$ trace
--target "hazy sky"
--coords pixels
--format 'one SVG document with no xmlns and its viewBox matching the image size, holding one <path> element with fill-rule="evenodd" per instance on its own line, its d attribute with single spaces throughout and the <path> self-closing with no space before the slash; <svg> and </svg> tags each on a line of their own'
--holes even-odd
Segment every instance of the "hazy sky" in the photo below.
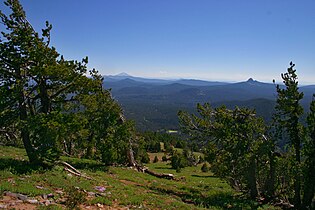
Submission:
<svg viewBox="0 0 315 210">
<path fill-rule="evenodd" d="M 271 82 L 273 78 L 280 80 L 280 73 L 285 71 L 291 60 L 295 63 L 301 83 L 315 83 L 315 0 L 309 0 L 83 0 L 21 0 L 29 20 L 38 31 L 42 28 L 47 19 L 53 24 L 52 43 L 65 58 L 81 60 L 84 56 L 89 56 L 89 67 L 98 69 L 102 74 L 117 74 L 123 71 L 135 76 L 156 77 L 173 77 L 236 81 L 245 80 L 251 77 L 257 80 Z"/>
</svg>

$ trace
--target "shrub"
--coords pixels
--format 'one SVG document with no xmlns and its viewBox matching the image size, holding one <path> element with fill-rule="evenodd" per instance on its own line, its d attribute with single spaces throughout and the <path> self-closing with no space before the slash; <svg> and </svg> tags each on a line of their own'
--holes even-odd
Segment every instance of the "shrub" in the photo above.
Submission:
<svg viewBox="0 0 315 210">
<path fill-rule="evenodd" d="M 209 171 L 209 167 L 207 163 L 204 163 L 201 168 L 201 171 L 204 172 L 208 172 Z"/>
<path fill-rule="evenodd" d="M 171 158 L 171 165 L 173 169 L 180 170 L 178 169 L 183 168 L 187 166 L 188 166 L 188 162 L 186 158 L 183 155 L 176 152 L 175 151 Z"/>
<path fill-rule="evenodd" d="M 68 209 L 79 209 L 78 205 L 79 206 L 82 203 L 86 201 L 85 194 L 85 193 L 81 191 L 81 190 L 77 188 L 72 186 L 66 190 L 66 198 L 65 205 L 66 205 Z"/>
<path fill-rule="evenodd" d="M 144 163 L 149 163 L 150 161 L 149 155 L 145 152 L 141 157 L 141 162 Z"/>
</svg>

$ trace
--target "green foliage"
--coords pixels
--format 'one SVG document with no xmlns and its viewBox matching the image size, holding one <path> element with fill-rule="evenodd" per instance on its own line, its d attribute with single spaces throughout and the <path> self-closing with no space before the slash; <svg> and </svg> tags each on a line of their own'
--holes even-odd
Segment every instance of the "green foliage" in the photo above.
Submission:
<svg viewBox="0 0 315 210">
<path fill-rule="evenodd" d="M 265 144 L 267 140 L 265 136 L 266 129 L 262 120 L 256 116 L 254 111 L 242 108 L 237 108 L 230 110 L 223 106 L 213 110 L 208 103 L 204 105 L 198 105 L 197 109 L 200 117 L 180 111 L 179 116 L 180 121 L 183 131 L 204 144 L 208 143 L 206 151 L 206 158 L 212 165 L 212 171 L 217 175 L 228 180 L 236 188 L 250 192 L 253 198 L 257 196 L 259 187 L 264 185 L 264 183 L 259 183 L 258 175 L 260 174 L 258 170 L 267 160 Z"/>
<path fill-rule="evenodd" d="M 172 146 L 178 145 L 179 147 L 177 148 L 183 148 L 183 147 L 186 143 L 178 136 L 175 134 L 171 134 L 156 132 L 147 131 L 147 132 L 142 133 L 142 135 L 144 138 L 145 143 L 145 147 L 146 151 L 151 152 L 160 152 L 164 149 L 168 151 L 168 152 L 171 150 Z M 164 147 L 165 148 L 162 148 L 161 143 L 163 143 Z"/>
<path fill-rule="evenodd" d="M 148 153 L 144 152 L 141 158 L 141 162 L 144 163 L 149 163 L 150 161 L 150 159 Z"/>
<path fill-rule="evenodd" d="M 79 206 L 80 204 L 85 202 L 86 200 L 86 196 L 84 192 L 83 192 L 79 189 L 75 187 L 71 187 L 66 190 L 66 199 L 65 204 L 68 209 L 80 209 Z"/>
<path fill-rule="evenodd" d="M 135 140 L 133 124 L 122 119 L 123 117 L 121 107 L 113 100 L 109 91 L 103 89 L 103 78 L 95 69 L 87 71 L 88 58 L 84 58 L 81 62 L 65 60 L 63 56 L 59 55 L 55 48 L 50 46 L 50 37 L 52 26 L 47 22 L 41 36 L 34 29 L 27 19 L 23 8 L 18 0 L 13 1 L 9 0 L 5 2 L 11 12 L 7 15 L 0 11 L 0 17 L 5 29 L 1 32 L 0 43 L 0 128 L 4 130 L 0 132 L 0 136 L 5 136 L 13 138 L 12 132 L 20 135 L 27 153 L 30 162 L 35 163 L 52 162 L 56 160 L 62 152 L 71 155 L 84 156 L 89 158 L 100 159 L 105 163 L 110 164 L 115 162 L 122 163 L 127 162 L 127 150 L 129 146 L 131 137 Z"/>
<path fill-rule="evenodd" d="M 179 172 L 181 168 L 184 168 L 188 166 L 188 162 L 184 155 L 175 151 L 171 157 L 171 164 L 172 168 L 178 170 Z"/>
<path fill-rule="evenodd" d="M 201 168 L 201 171 L 204 172 L 208 172 L 210 170 L 208 164 L 206 163 L 204 163 Z"/>
<path fill-rule="evenodd" d="M 275 120 L 282 133 L 282 137 L 287 138 L 289 143 L 287 146 L 288 150 L 292 152 L 293 155 L 290 164 L 286 165 L 288 169 L 292 171 L 294 175 L 293 177 L 286 177 L 287 179 L 291 178 L 293 185 L 289 185 L 290 189 L 292 186 L 292 191 L 294 192 L 294 196 L 289 195 L 293 202 L 296 208 L 301 208 L 302 202 L 302 183 L 303 159 L 305 159 L 303 156 L 303 150 L 306 151 L 313 147 L 305 142 L 305 134 L 310 131 L 313 131 L 307 129 L 300 123 L 301 117 L 303 113 L 303 109 L 300 102 L 303 98 L 304 94 L 299 91 L 298 84 L 298 80 L 295 68 L 294 70 L 295 65 L 291 62 L 287 72 L 281 75 L 285 86 L 285 88 L 281 88 L 278 84 L 277 87 L 277 91 L 278 95 L 277 99 Z M 306 164 L 307 170 L 311 170 L 315 171 L 314 166 L 311 162 Z M 311 205 L 310 197 L 308 201 L 304 200 L 304 208 Z M 308 119 L 308 123 L 312 124 L 310 120 L 312 115 L 312 103 L 311 105 L 311 111 Z M 314 195 L 314 189 L 310 191 L 312 195 L 307 195 L 308 193 L 304 194 L 311 197 L 315 196 Z M 309 175 L 305 175 L 305 180 L 312 181 L 308 179 Z M 313 153 L 311 159 L 313 159 L 315 153 Z M 310 126 L 314 128 L 314 125 Z M 307 182 L 306 185 L 310 185 Z M 304 146 L 302 149 L 302 144 Z"/>
<path fill-rule="evenodd" d="M 249 192 L 252 199 L 262 195 L 266 200 L 275 198 L 285 200 L 294 204 L 296 208 L 313 208 L 311 203 L 315 193 L 314 183 L 315 163 L 314 122 L 315 102 L 311 102 L 310 111 L 307 118 L 307 127 L 300 122 L 303 111 L 300 102 L 304 96 L 299 91 L 295 65 L 291 62 L 287 72 L 282 75 L 284 86 L 277 85 L 277 91 L 278 95 L 275 110 L 274 120 L 269 131 L 262 120 L 256 116 L 254 111 L 237 107 L 232 111 L 223 106 L 218 108 L 213 109 L 209 104 L 199 105 L 197 107 L 198 115 L 191 115 L 187 112 L 181 111 L 178 113 L 182 130 L 191 137 L 191 139 L 204 146 L 205 159 L 211 164 L 211 169 L 214 174 L 225 179 L 234 187 L 240 190 Z M 281 148 L 277 147 L 279 142 L 288 142 Z"/>
</svg>

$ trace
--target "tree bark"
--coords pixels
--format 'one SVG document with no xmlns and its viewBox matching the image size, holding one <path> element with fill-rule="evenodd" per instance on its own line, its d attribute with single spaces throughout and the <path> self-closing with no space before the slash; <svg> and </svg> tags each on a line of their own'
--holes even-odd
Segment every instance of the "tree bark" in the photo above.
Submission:
<svg viewBox="0 0 315 210">
<path fill-rule="evenodd" d="M 294 205 L 296 209 L 300 209 L 301 205 L 301 176 L 300 172 L 301 162 L 301 157 L 300 144 L 301 144 L 299 136 L 298 123 L 298 119 L 294 119 L 295 123 L 295 132 L 293 133 L 294 137 L 294 142 L 296 166 L 296 170 L 294 178 Z"/>
<path fill-rule="evenodd" d="M 250 191 L 250 196 L 252 199 L 256 199 L 258 196 L 259 195 L 258 190 L 257 184 L 256 169 L 256 161 L 254 156 L 252 156 L 250 162 L 250 164 L 248 170 L 248 184 Z"/>
<path fill-rule="evenodd" d="M 276 174 L 275 176 L 276 171 L 275 154 L 274 149 L 273 147 L 273 152 L 272 150 L 269 154 L 269 162 L 270 160 L 269 167 L 270 167 L 268 180 L 267 181 L 265 191 L 266 189 L 266 196 L 268 200 L 272 199 L 274 197 L 275 193 L 275 182 Z"/>
<path fill-rule="evenodd" d="M 27 108 L 25 102 L 25 97 L 23 91 L 24 90 L 21 90 L 19 96 L 19 115 L 21 122 L 22 120 L 21 137 L 30 163 L 36 163 L 38 162 L 38 158 L 31 143 L 29 134 L 29 130 L 26 123 L 25 122 L 27 119 L 28 118 L 27 113 Z"/>
</svg>

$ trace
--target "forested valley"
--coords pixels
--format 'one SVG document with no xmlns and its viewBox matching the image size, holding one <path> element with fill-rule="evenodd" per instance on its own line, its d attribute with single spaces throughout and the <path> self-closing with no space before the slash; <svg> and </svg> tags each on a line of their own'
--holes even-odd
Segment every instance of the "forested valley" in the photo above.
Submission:
<svg viewBox="0 0 315 210">
<path fill-rule="evenodd" d="M 112 96 L 112 90 L 107 87 L 107 80 L 95 69 L 88 70 L 88 56 L 80 61 L 66 59 L 50 44 L 52 25 L 46 21 L 46 27 L 39 32 L 35 30 L 27 18 L 25 11 L 18 0 L 8 0 L 5 2 L 8 12 L 1 11 L 0 62 L 0 208 L 35 209 L 124 209 L 135 208 L 158 209 L 315 209 L 315 98 L 310 92 L 315 90 L 310 88 L 305 96 L 300 89 L 295 64 L 291 62 L 287 70 L 281 74 L 282 84 L 275 83 L 269 86 L 276 93 L 274 102 L 259 99 L 255 103 L 267 102 L 268 106 L 260 106 L 259 112 L 268 114 L 267 119 L 257 114 L 255 109 L 248 108 L 245 97 L 238 102 L 239 106 L 215 103 L 202 96 L 191 95 L 194 99 L 194 110 L 189 106 L 184 106 L 180 109 L 170 109 L 176 120 L 174 127 L 161 128 L 161 124 L 151 129 L 136 126 L 137 122 L 126 117 L 119 100 Z M 178 103 L 187 100 L 186 94 L 177 99 L 175 94 L 168 97 Z M 153 100 L 160 101 L 157 95 Z"/>
</svg>

